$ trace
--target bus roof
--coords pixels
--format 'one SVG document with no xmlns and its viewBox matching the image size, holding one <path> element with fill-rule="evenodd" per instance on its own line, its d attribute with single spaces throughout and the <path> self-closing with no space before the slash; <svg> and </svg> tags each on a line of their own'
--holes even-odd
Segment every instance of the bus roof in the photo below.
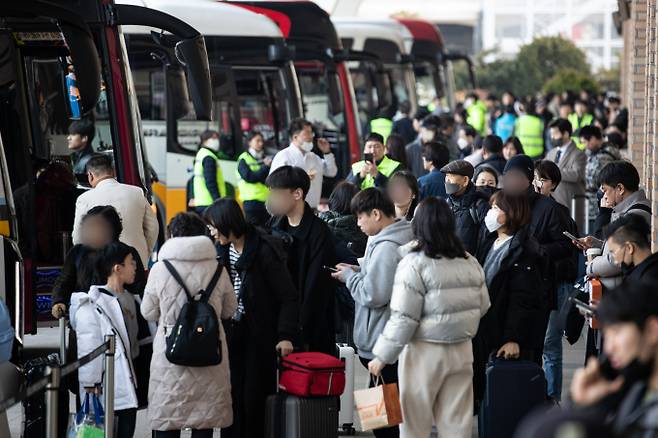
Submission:
<svg viewBox="0 0 658 438">
<path fill-rule="evenodd" d="M 415 40 L 421 40 L 433 42 L 442 49 L 444 45 L 442 36 L 440 33 L 438 28 L 431 23 L 427 21 L 419 19 L 413 19 L 401 18 L 396 20 L 404 25 L 411 33 Z"/>
<path fill-rule="evenodd" d="M 282 34 L 279 28 L 269 19 L 263 16 L 224 2 L 218 2 L 214 0 L 116 0 L 116 3 L 139 5 L 169 13 L 192 26 L 205 36 L 254 37 L 281 38 Z M 124 33 L 148 33 L 150 28 L 139 26 L 124 26 Z"/>
<path fill-rule="evenodd" d="M 351 39 L 353 41 L 351 49 L 362 51 L 371 51 L 368 42 L 377 40 L 381 41 L 385 41 L 397 47 L 397 53 L 406 54 L 407 50 L 405 44 L 404 36 L 399 32 L 399 28 L 387 25 L 380 22 L 368 21 L 355 18 L 336 18 L 332 19 L 341 40 Z M 386 62 L 395 62 L 396 53 L 376 53 Z"/>
</svg>

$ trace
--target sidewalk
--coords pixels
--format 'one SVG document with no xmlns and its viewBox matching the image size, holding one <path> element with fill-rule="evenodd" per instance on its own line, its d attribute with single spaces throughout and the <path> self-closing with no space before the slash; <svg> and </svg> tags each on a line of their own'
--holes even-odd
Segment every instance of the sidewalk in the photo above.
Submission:
<svg viewBox="0 0 658 438">
<path fill-rule="evenodd" d="M 585 350 L 585 340 L 583 335 L 579 342 L 572 347 L 564 340 L 564 373 L 563 394 L 565 398 L 568 394 L 568 389 L 575 370 L 583 365 Z M 31 349 L 36 348 L 40 350 L 50 347 L 56 350 L 58 343 L 57 328 L 47 329 L 40 329 L 39 336 L 26 336 L 26 346 Z M 22 408 L 19 404 L 7 411 L 11 434 L 11 438 L 19 438 L 22 425 Z M 137 418 L 137 425 L 135 438 L 151 438 L 151 432 L 148 426 L 147 414 L 146 411 L 139 411 Z M 366 370 L 358 362 L 356 366 L 355 389 L 366 388 L 368 383 L 368 375 Z M 357 436 L 366 437 L 372 437 L 372 433 L 357 433 Z M 190 436 L 189 433 L 182 433 L 182 437 L 186 438 Z M 359 431 L 358 419 L 355 419 L 355 426 Z M 214 437 L 220 437 L 219 431 L 215 431 Z M 474 429 L 474 437 L 477 437 L 476 432 Z"/>
</svg>

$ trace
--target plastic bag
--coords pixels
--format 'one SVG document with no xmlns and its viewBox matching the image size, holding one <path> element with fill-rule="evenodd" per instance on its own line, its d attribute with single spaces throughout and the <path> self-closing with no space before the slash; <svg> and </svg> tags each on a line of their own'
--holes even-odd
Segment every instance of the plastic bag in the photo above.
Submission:
<svg viewBox="0 0 658 438">
<path fill-rule="evenodd" d="M 104 411 L 97 394 L 86 393 L 85 398 L 80 411 L 75 414 L 71 415 L 70 424 L 67 433 L 67 438 L 104 438 Z"/>
</svg>

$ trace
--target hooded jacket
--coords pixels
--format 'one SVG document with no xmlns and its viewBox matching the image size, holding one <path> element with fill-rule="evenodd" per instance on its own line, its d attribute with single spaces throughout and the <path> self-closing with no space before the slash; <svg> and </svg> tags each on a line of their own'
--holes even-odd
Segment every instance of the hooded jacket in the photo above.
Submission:
<svg viewBox="0 0 658 438">
<path fill-rule="evenodd" d="M 389 318 L 390 312 L 389 306 L 391 299 L 396 268 L 402 257 L 398 251 L 399 247 L 409 243 L 413 238 L 412 226 L 407 220 L 399 220 L 384 228 L 380 233 L 373 237 L 367 247 L 360 271 L 345 270 L 345 283 L 355 301 L 355 314 L 354 341 L 357 347 L 359 356 L 368 359 L 374 358 L 372 350 L 379 336 L 383 330 Z"/>
<path fill-rule="evenodd" d="M 191 294 L 196 295 L 208 285 L 218 266 L 215 247 L 210 239 L 204 236 L 170 238 L 159 251 L 159 261 L 151 269 L 140 310 L 147 320 L 159 322 L 153 345 L 153 357 L 151 361 L 148 416 L 151 430 L 180 430 L 184 428 L 203 429 L 227 427 L 233 422 L 231 390 L 229 371 L 229 358 L 224 330 L 220 323 L 220 338 L 223 359 L 219 365 L 203 367 L 186 367 L 170 363 L 165 355 L 165 341 L 187 299 L 185 292 L 171 275 L 161 260 L 168 259 L 183 279 Z M 226 270 L 221 267 L 222 271 L 220 278 L 208 301 L 215 311 L 218 319 L 229 319 L 237 309 L 237 300 Z"/>
<path fill-rule="evenodd" d="M 483 270 L 476 259 L 470 255 L 465 258 L 431 258 L 419 251 L 412 251 L 417 243 L 411 242 L 398 250 L 403 257 L 396 271 L 391 302 L 391 315 L 373 350 L 374 355 L 386 363 L 394 363 L 405 345 L 413 340 L 445 344 L 459 343 L 472 339 L 476 334 L 480 320 L 491 306 Z"/>
<path fill-rule="evenodd" d="M 90 353 L 103 343 L 106 335 L 116 334 L 115 366 L 114 405 L 115 410 L 137 408 L 138 402 L 136 390 L 137 384 L 136 373 L 131 356 L 131 345 L 121 307 L 117 298 L 112 295 L 101 286 L 92 286 L 88 292 L 79 292 L 72 294 L 71 299 L 70 320 L 71 326 L 77 335 L 77 348 L 78 358 Z M 79 369 L 78 374 L 81 397 L 84 397 L 84 388 L 103 385 L 104 369 L 104 357 L 101 355 Z"/>
<path fill-rule="evenodd" d="M 477 190 L 473 183 L 470 182 L 465 192 L 460 196 L 449 195 L 447 201 L 455 217 L 457 235 L 462 242 L 466 251 L 473 255 L 477 254 L 477 249 L 482 232 L 485 217 L 490 207 L 489 202 L 490 194 Z"/>
</svg>

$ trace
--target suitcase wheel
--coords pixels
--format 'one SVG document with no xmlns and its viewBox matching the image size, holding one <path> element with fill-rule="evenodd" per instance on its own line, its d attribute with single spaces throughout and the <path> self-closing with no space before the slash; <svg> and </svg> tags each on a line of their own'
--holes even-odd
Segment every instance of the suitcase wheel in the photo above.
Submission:
<svg viewBox="0 0 658 438">
<path fill-rule="evenodd" d="M 352 426 L 354 425 L 346 424 L 342 426 L 342 434 L 345 435 L 353 436 L 356 435 L 356 429 Z"/>
</svg>

